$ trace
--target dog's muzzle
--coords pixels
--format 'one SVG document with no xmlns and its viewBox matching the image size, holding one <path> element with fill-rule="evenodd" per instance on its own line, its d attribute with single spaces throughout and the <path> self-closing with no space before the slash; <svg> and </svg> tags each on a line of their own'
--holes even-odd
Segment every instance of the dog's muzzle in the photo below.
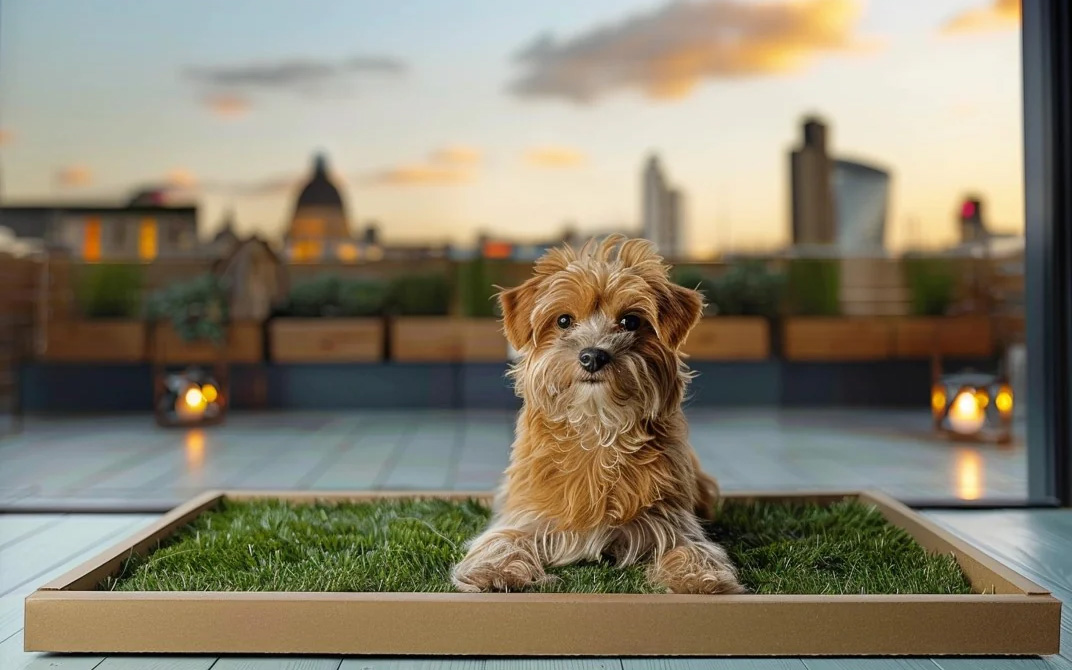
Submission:
<svg viewBox="0 0 1072 670">
<path fill-rule="evenodd" d="M 607 351 L 602 349 L 589 347 L 582 350 L 579 355 L 579 361 L 584 370 L 590 373 L 594 373 L 600 370 L 611 360 L 611 356 Z"/>
</svg>

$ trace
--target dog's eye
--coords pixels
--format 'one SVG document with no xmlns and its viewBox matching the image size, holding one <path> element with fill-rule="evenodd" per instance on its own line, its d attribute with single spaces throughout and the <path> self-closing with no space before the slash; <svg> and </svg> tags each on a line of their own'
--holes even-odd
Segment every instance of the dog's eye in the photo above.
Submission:
<svg viewBox="0 0 1072 670">
<path fill-rule="evenodd" d="M 635 331 L 640 327 L 641 321 L 639 317 L 635 315 L 630 314 L 624 316 L 619 319 L 618 324 L 623 330 L 630 331 Z"/>
<path fill-rule="evenodd" d="M 573 317 L 568 314 L 561 314 L 557 319 L 557 324 L 559 328 L 564 329 L 568 329 L 572 325 L 573 321 Z"/>
</svg>

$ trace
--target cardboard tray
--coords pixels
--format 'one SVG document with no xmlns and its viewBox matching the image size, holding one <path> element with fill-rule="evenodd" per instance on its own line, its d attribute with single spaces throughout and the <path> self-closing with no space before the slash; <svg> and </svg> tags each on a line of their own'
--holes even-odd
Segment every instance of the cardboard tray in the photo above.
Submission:
<svg viewBox="0 0 1072 670">
<path fill-rule="evenodd" d="M 223 499 L 278 498 L 297 502 L 363 500 L 390 497 L 484 498 L 486 493 L 425 493 L 219 492 L 202 495 L 170 512 L 153 525 L 32 593 L 25 601 L 25 650 L 30 651 L 101 653 L 205 653 L 437 655 L 591 655 L 602 656 L 695 655 L 798 656 L 821 655 L 1038 655 L 1059 652 L 1061 605 L 1050 593 L 890 498 L 876 493 L 830 493 L 795 496 L 768 493 L 730 494 L 727 498 L 831 502 L 851 497 L 875 505 L 890 522 L 906 530 L 929 551 L 954 555 L 977 593 L 969 595 L 760 595 L 714 596 L 691 595 L 233 592 L 114 592 L 93 590 L 106 577 L 117 573 L 127 555 L 148 553 L 160 542 Z"/>
</svg>

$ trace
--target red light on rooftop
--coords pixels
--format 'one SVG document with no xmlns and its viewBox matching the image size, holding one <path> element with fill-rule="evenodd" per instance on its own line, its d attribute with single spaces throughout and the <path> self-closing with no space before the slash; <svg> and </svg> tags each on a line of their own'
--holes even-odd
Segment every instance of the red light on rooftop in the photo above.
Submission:
<svg viewBox="0 0 1072 670">
<path fill-rule="evenodd" d="M 977 206 L 976 202 L 972 200 L 964 201 L 962 208 L 961 218 L 969 218 L 975 216 L 977 211 Z"/>
<path fill-rule="evenodd" d="M 513 250 L 512 244 L 505 242 L 501 242 L 489 241 L 484 244 L 482 253 L 485 258 L 492 259 L 507 259 L 511 257 Z"/>
</svg>

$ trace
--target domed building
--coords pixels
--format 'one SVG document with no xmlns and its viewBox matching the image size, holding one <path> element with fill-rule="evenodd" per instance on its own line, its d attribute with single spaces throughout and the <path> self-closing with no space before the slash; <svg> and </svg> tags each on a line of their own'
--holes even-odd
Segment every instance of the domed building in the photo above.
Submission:
<svg viewBox="0 0 1072 670">
<path fill-rule="evenodd" d="M 320 154 L 315 157 L 312 176 L 302 189 L 297 200 L 289 228 L 284 238 L 286 255 L 293 262 L 320 262 L 330 260 L 355 261 L 358 255 L 358 249 L 350 230 L 345 206 L 341 194 L 328 175 L 325 156 Z"/>
</svg>

